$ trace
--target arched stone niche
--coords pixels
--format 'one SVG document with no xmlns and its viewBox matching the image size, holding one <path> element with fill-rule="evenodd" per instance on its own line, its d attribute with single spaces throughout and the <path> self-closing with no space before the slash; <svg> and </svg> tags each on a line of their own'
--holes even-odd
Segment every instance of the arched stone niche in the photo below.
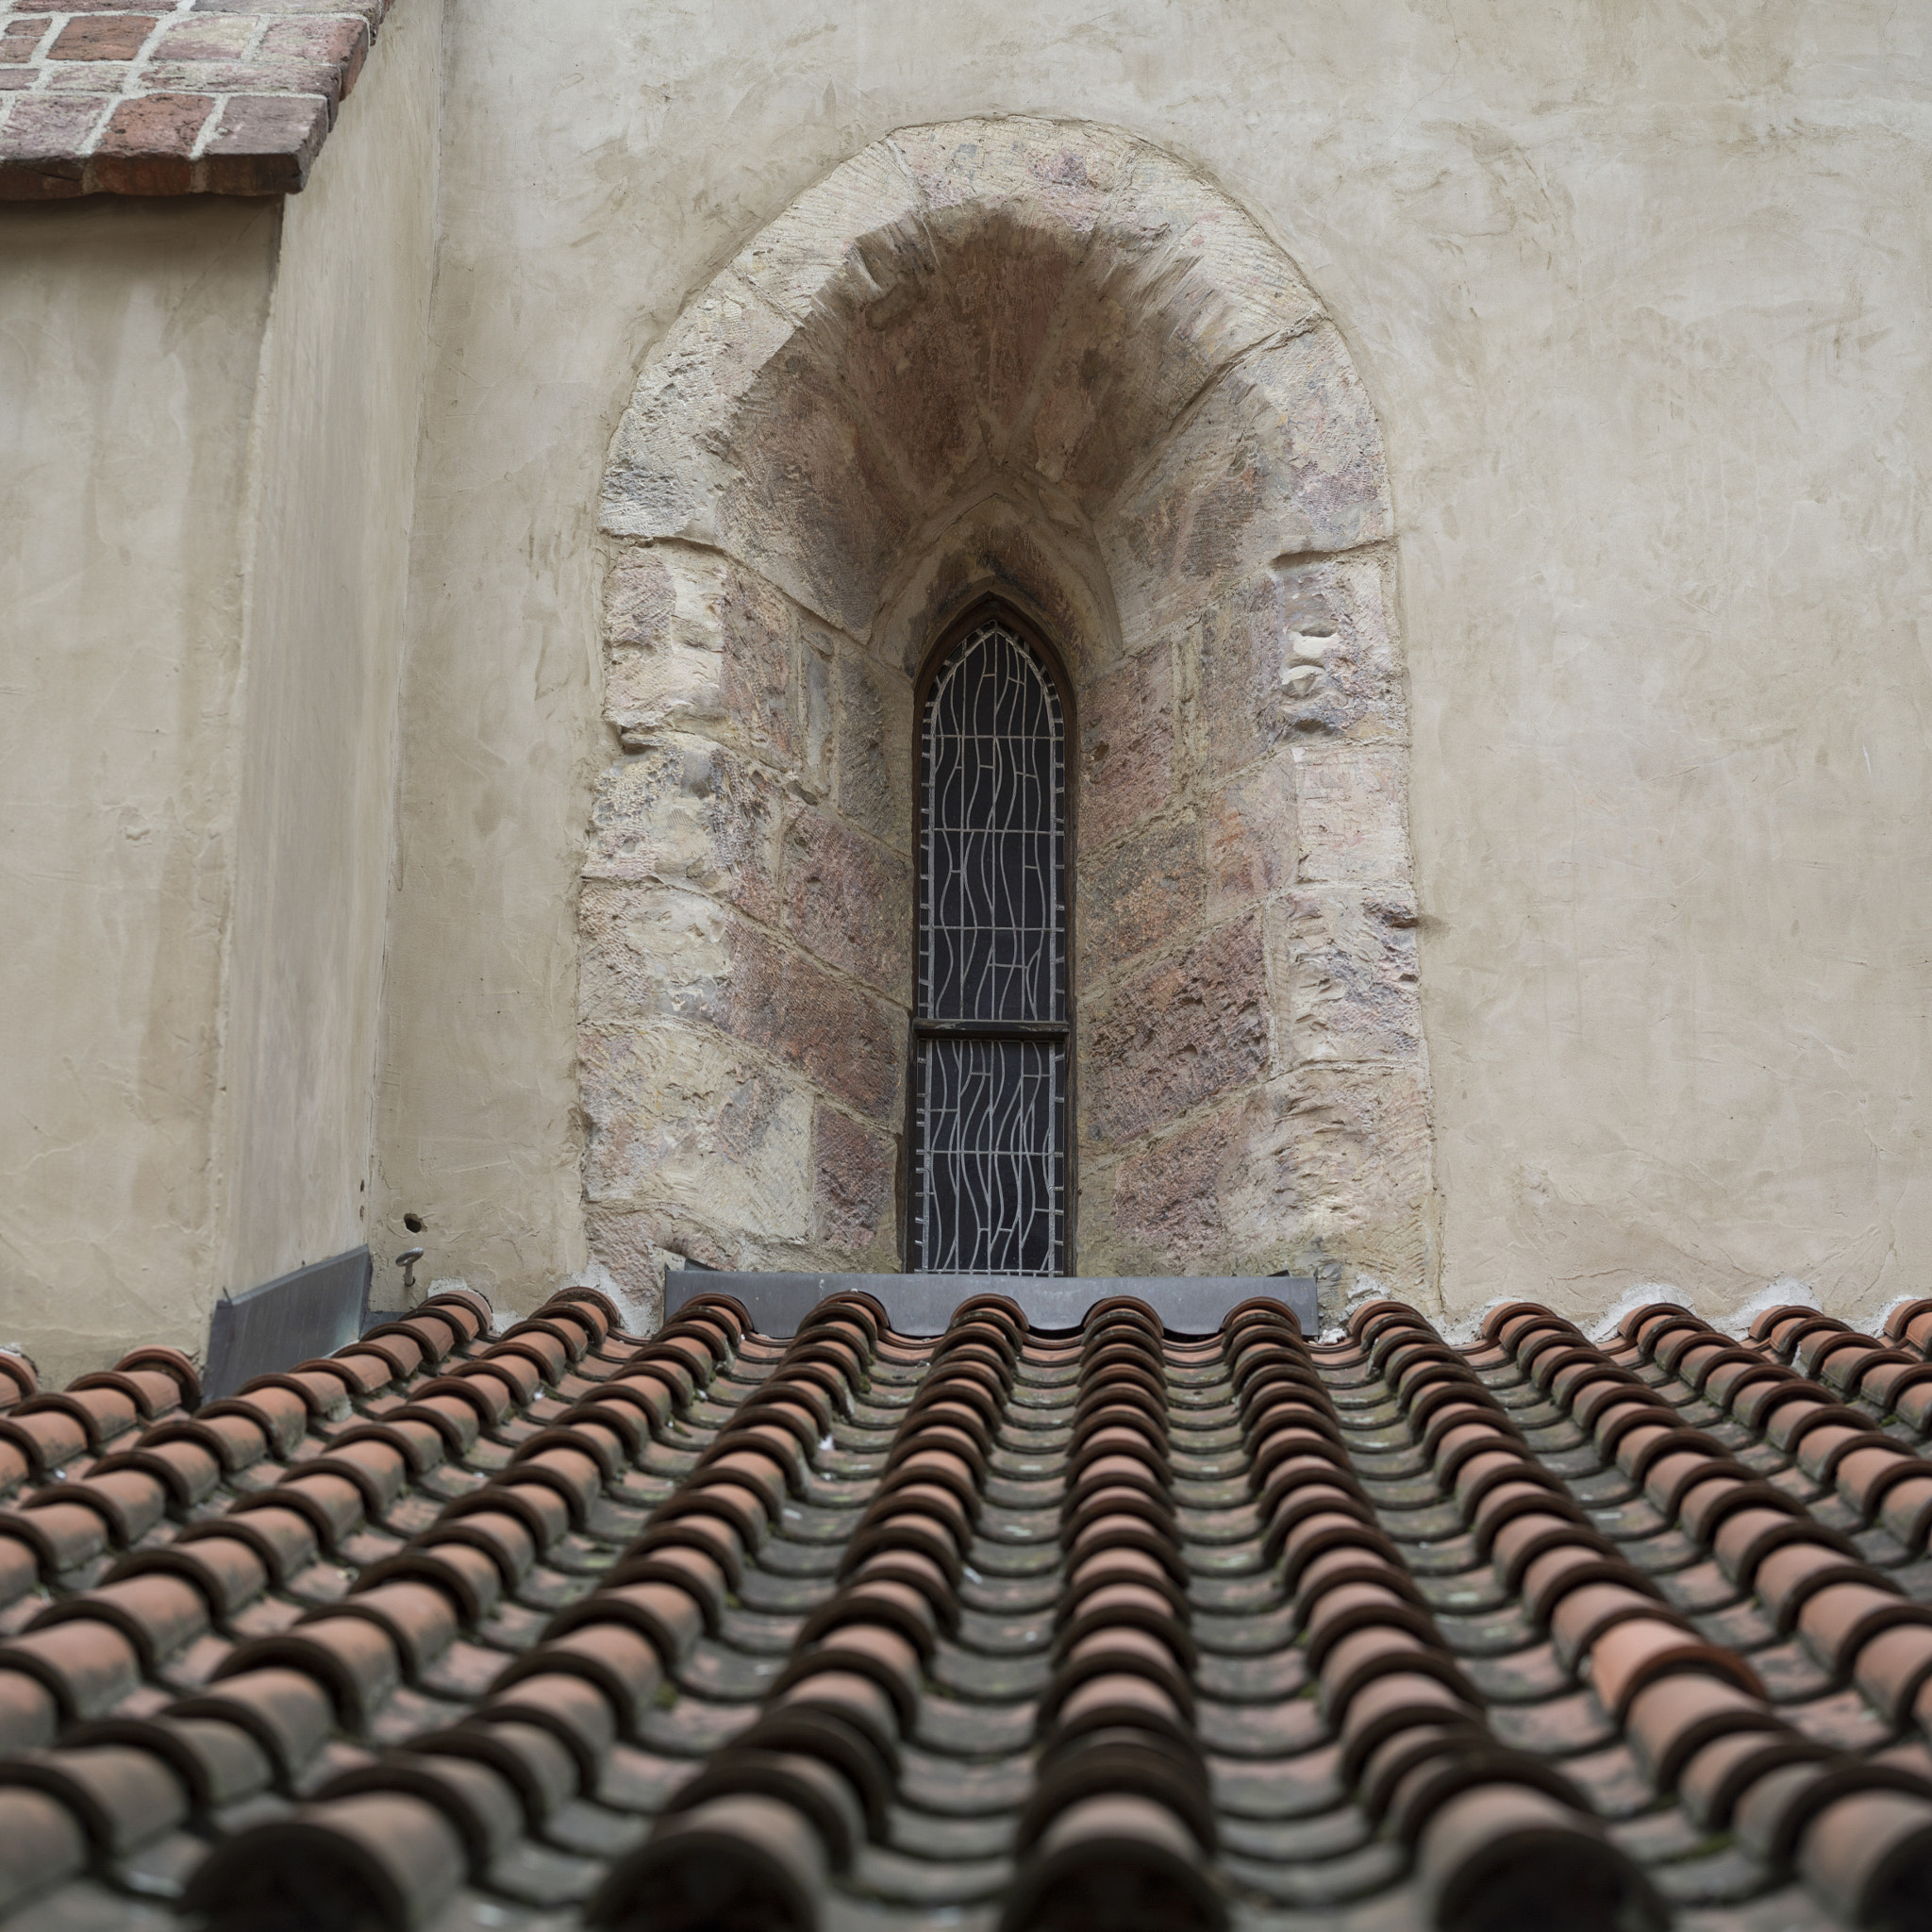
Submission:
<svg viewBox="0 0 1932 1932">
<path fill-rule="evenodd" d="M 1406 810 L 1407 729 L 1393 619 L 1393 529 L 1378 428 L 1343 341 L 1289 260 L 1248 216 L 1170 155 L 1104 127 L 1007 119 L 906 130 L 871 146 L 799 198 L 694 299 L 647 358 L 610 453 L 601 507 L 608 546 L 607 713 L 623 751 L 600 780 L 581 893 L 581 1092 L 588 1128 L 585 1198 L 593 1254 L 637 1291 L 651 1292 L 668 1255 L 735 1267 L 896 1268 L 913 916 L 913 675 L 939 628 L 974 600 L 1004 597 L 1057 644 L 1075 690 L 1076 1254 L 1082 1274 L 1318 1271 L 1341 1291 L 1359 1274 L 1414 1293 L 1432 1274 L 1431 1160 Z"/>
</svg>

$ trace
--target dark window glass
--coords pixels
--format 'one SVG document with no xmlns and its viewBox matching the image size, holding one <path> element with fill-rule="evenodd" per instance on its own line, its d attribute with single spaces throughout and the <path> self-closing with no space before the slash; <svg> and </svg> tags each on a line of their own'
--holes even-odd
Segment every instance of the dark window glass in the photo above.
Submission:
<svg viewBox="0 0 1932 1932">
<path fill-rule="evenodd" d="M 1068 1041 L 1066 982 L 1064 722 L 1058 691 L 1042 662 L 1013 630 L 995 619 L 975 626 L 941 667 L 926 703 L 923 730 L 919 973 L 915 1020 L 912 1266 L 924 1272 L 1024 1274 L 1063 1273 Z"/>
</svg>

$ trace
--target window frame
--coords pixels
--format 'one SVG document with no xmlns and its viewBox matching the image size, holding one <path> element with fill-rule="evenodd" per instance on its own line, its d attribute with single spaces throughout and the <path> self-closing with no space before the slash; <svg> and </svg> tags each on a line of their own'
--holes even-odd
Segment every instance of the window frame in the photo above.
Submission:
<svg viewBox="0 0 1932 1932">
<path fill-rule="evenodd" d="M 1061 1176 L 1059 1246 L 1055 1275 L 998 1277 L 1027 1279 L 1069 1278 L 1075 1273 L 1077 1179 L 1077 1016 L 1074 1003 L 1077 856 L 1076 717 L 1073 684 L 1060 653 L 1040 625 L 1002 596 L 988 594 L 975 598 L 938 627 L 913 682 L 911 723 L 914 739 L 910 836 L 913 858 L 912 989 L 908 1016 L 903 1139 L 898 1192 L 900 1272 L 913 1272 L 918 1151 L 919 1054 L 922 1037 L 1058 1038 L 1064 1041 L 1065 1064 L 1058 1127 Z M 919 964 L 924 940 L 925 888 L 926 717 L 933 688 L 952 654 L 972 632 L 990 621 L 998 622 L 1026 644 L 1043 668 L 1060 705 L 1064 769 L 1061 905 L 1064 928 L 1062 957 L 1064 1024 L 927 1022 L 919 1019 Z"/>
</svg>

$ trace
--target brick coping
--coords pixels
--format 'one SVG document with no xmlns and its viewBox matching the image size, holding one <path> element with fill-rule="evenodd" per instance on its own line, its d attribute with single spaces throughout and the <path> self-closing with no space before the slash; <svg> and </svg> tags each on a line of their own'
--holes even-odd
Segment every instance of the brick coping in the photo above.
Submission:
<svg viewBox="0 0 1932 1932">
<path fill-rule="evenodd" d="M 87 196 L 273 195 L 299 192 L 394 0 L 157 0 L 136 7 L 124 0 L 0 0 L 0 201 L 49 201 Z"/>
</svg>

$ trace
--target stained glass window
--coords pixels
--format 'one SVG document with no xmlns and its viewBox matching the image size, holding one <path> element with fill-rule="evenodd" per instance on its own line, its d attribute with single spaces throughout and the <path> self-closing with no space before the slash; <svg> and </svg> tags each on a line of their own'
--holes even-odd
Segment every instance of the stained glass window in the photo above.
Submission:
<svg viewBox="0 0 1932 1932">
<path fill-rule="evenodd" d="M 974 626 L 941 666 L 926 701 L 923 727 L 920 925 L 914 1063 L 911 1266 L 933 1273 L 1041 1274 L 1064 1273 L 1069 1028 L 1067 1024 L 1065 727 L 1058 688 L 1035 650 L 1008 625 L 992 618 Z"/>
</svg>

